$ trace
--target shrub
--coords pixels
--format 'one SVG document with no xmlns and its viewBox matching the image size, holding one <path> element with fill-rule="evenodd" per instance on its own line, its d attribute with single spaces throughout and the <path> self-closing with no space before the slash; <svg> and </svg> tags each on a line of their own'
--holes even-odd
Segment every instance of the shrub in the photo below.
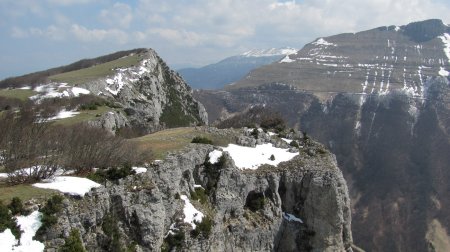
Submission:
<svg viewBox="0 0 450 252">
<path fill-rule="evenodd" d="M 263 193 L 260 193 L 252 191 L 248 194 L 246 201 L 246 205 L 244 205 L 254 212 L 263 209 L 266 202 L 265 203 L 265 199 Z"/>
<path fill-rule="evenodd" d="M 0 200 L 0 233 L 6 230 L 6 229 L 10 229 L 12 233 L 15 237 L 16 239 L 20 239 L 21 235 L 21 231 L 19 226 L 17 225 L 16 221 L 10 213 L 10 212 L 7 206 L 5 206 Z"/>
<path fill-rule="evenodd" d="M 308 144 L 309 139 L 309 135 L 308 137 L 307 132 L 304 131 L 302 132 L 304 145 Z"/>
<path fill-rule="evenodd" d="M 111 212 L 104 216 L 102 226 L 102 230 L 109 240 L 108 241 L 103 248 L 107 251 L 118 252 L 126 251 L 129 246 L 132 250 L 134 244 L 133 243 L 129 244 L 125 244 L 122 238 L 119 227 L 118 219 L 114 212 Z"/>
<path fill-rule="evenodd" d="M 192 143 L 210 144 L 212 144 L 212 140 L 209 139 L 209 138 L 201 136 L 197 136 L 193 138 L 191 142 Z"/>
<path fill-rule="evenodd" d="M 208 238 L 211 233 L 213 225 L 213 221 L 210 217 L 206 216 L 201 220 L 203 221 L 200 222 L 194 221 L 195 225 L 196 223 L 196 227 L 195 229 L 191 231 L 191 235 L 196 238 L 197 237 L 201 234 L 204 238 Z"/>
<path fill-rule="evenodd" d="M 173 248 L 178 248 L 182 247 L 183 244 L 185 239 L 185 235 L 182 231 L 178 231 L 173 234 L 172 233 L 168 234 L 163 243 L 161 247 L 161 251 L 163 252 L 167 252 L 172 251 Z"/>
<path fill-rule="evenodd" d="M 79 229 L 72 229 L 69 235 L 70 236 L 65 239 L 65 244 L 60 248 L 60 252 L 86 252 L 86 251 L 83 246 L 79 231 L 77 230 Z"/>
<path fill-rule="evenodd" d="M 275 159 L 275 156 L 272 154 L 269 159 L 272 161 L 276 160 Z"/>
<path fill-rule="evenodd" d="M 299 145 L 297 141 L 294 140 L 290 142 L 290 146 L 294 147 L 299 148 Z"/>
<path fill-rule="evenodd" d="M 58 219 L 56 215 L 61 212 L 63 206 L 62 202 L 65 198 L 59 195 L 55 195 L 48 199 L 46 205 L 41 209 L 42 215 L 41 220 L 42 224 L 40 228 L 37 230 L 36 235 L 38 238 L 42 236 L 48 228 L 49 228 L 57 223 L 57 219 Z"/>
<path fill-rule="evenodd" d="M 191 199 L 193 200 L 197 200 L 202 204 L 204 204 L 208 202 L 208 196 L 204 188 L 195 188 L 195 191 L 191 191 Z"/>
<path fill-rule="evenodd" d="M 251 137 L 252 136 L 256 139 L 258 139 L 258 136 L 259 132 L 257 128 L 254 128 L 251 133 Z"/>
<path fill-rule="evenodd" d="M 88 178 L 98 183 L 99 183 L 103 184 L 106 180 L 115 181 L 124 178 L 130 175 L 132 175 L 136 173 L 132 168 L 132 167 L 128 165 L 125 165 L 121 167 L 112 167 L 108 169 L 99 169 L 95 172 L 88 174 L 87 178 Z"/>
<path fill-rule="evenodd" d="M 211 195 L 211 193 L 215 191 L 220 176 L 220 172 L 225 166 L 226 162 L 226 158 L 223 154 L 215 164 L 211 164 L 209 161 L 209 156 L 207 156 L 205 161 L 204 164 L 205 167 L 204 172 L 207 178 L 206 190 L 206 194 Z"/>
<path fill-rule="evenodd" d="M 23 206 L 22 200 L 21 199 L 17 197 L 13 197 L 10 204 L 9 203 L 8 207 L 11 211 L 12 215 L 23 214 L 21 215 L 25 214 L 25 210 Z"/>
</svg>

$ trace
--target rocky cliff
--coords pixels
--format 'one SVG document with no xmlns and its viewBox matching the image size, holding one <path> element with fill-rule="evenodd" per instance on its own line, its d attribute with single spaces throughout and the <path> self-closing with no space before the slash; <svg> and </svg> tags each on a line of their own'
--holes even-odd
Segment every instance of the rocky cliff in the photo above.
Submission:
<svg viewBox="0 0 450 252">
<path fill-rule="evenodd" d="M 115 69 L 114 74 L 110 75 L 80 84 L 81 86 L 98 95 L 112 98 L 118 102 L 124 107 L 127 117 L 131 124 L 149 127 L 154 131 L 161 127 L 175 127 L 193 125 L 200 123 L 207 123 L 207 114 L 202 104 L 193 99 L 191 89 L 176 72 L 172 71 L 158 55 L 153 50 L 149 49 L 138 55 L 139 60 L 138 64 L 128 67 Z"/>
<path fill-rule="evenodd" d="M 81 199 L 67 199 L 57 224 L 47 231 L 44 237 L 48 251 L 52 251 L 63 244 L 71 229 L 79 229 L 84 245 L 88 251 L 107 251 L 120 248 L 133 247 L 138 251 L 330 251 L 351 251 L 352 242 L 350 204 L 346 183 L 336 164 L 335 157 L 318 144 L 310 142 L 297 157 L 276 167 L 265 166 L 255 170 L 238 170 L 233 161 L 225 152 L 223 162 L 212 170 L 207 161 L 207 155 L 217 147 L 209 145 L 192 144 L 183 151 L 170 155 L 165 161 L 154 165 L 145 173 L 128 177 L 115 184 L 108 183 L 105 187 L 95 189 Z M 210 233 L 197 236 L 193 234 L 191 225 L 183 223 L 183 211 L 188 197 L 192 204 L 212 220 L 212 229 Z M 208 190 L 206 199 L 200 197 L 199 185 Z M 200 201 L 193 200 L 198 196 Z"/>
<path fill-rule="evenodd" d="M 448 218 L 449 194 L 448 181 L 450 174 L 446 168 L 450 162 L 446 153 L 450 151 L 448 130 L 449 126 L 449 89 L 448 72 L 449 68 L 448 41 L 449 27 L 438 20 L 429 20 L 402 26 L 383 27 L 353 34 L 343 34 L 319 39 L 307 45 L 295 55 L 288 56 L 291 62 L 276 63 L 256 70 L 248 77 L 225 91 L 199 91 L 196 96 L 206 104 L 211 119 L 243 111 L 252 106 L 261 105 L 280 111 L 291 126 L 296 126 L 317 139 L 334 153 L 348 183 L 352 200 L 353 220 L 352 226 L 355 243 L 369 251 L 448 251 L 450 222 Z"/>
</svg>

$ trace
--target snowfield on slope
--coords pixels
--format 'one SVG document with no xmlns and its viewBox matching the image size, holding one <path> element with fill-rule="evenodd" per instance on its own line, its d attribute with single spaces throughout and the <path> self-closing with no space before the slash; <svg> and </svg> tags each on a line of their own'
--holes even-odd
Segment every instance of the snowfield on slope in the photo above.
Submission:
<svg viewBox="0 0 450 252">
<path fill-rule="evenodd" d="M 190 202 L 190 201 L 186 195 L 181 195 L 180 197 L 185 203 L 185 207 L 184 205 L 183 212 L 185 217 L 183 221 L 186 223 L 190 224 L 194 230 L 196 228 L 196 224 L 193 222 L 201 222 L 204 216 L 203 213 L 202 213 L 195 208 Z"/>
<path fill-rule="evenodd" d="M 59 190 L 60 192 L 67 193 L 73 195 L 83 196 L 93 188 L 100 187 L 101 185 L 86 178 L 75 177 L 65 176 L 58 176 L 50 179 L 44 180 L 44 183 L 36 183 L 32 185 L 39 188 Z"/>
<path fill-rule="evenodd" d="M 254 148 L 250 147 L 241 146 L 233 144 L 229 144 L 228 147 L 222 148 L 222 150 L 228 152 L 234 161 L 236 166 L 240 169 L 256 169 L 263 164 L 267 164 L 275 166 L 282 162 L 291 160 L 294 157 L 300 153 L 298 152 L 291 153 L 288 149 L 276 148 L 271 143 L 264 144 L 258 145 Z M 211 164 L 217 162 L 218 158 L 218 151 L 214 151 L 209 154 Z M 275 160 L 270 160 L 271 155 L 274 155 Z"/>
<path fill-rule="evenodd" d="M 44 244 L 38 241 L 33 240 L 33 238 L 39 228 L 42 224 L 40 220 L 41 216 L 41 212 L 35 211 L 27 216 L 21 216 L 17 217 L 17 224 L 20 226 L 20 230 L 23 232 L 20 239 L 20 245 L 16 246 L 18 242 L 15 238 L 10 229 L 6 229 L 4 232 L 0 233 L 0 251 L 5 252 L 9 251 L 26 252 L 30 251 L 37 252 L 44 251 Z"/>
</svg>

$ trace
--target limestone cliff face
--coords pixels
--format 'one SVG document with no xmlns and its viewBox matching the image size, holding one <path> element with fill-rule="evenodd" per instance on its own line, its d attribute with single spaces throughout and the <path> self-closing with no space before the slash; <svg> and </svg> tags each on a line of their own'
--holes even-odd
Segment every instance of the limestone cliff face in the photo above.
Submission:
<svg viewBox="0 0 450 252">
<path fill-rule="evenodd" d="M 225 161 L 218 173 L 208 172 L 205 163 L 206 156 L 216 147 L 208 145 L 197 145 L 193 144 L 183 151 L 169 156 L 165 161 L 152 167 L 148 172 L 128 177 L 117 184 L 110 184 L 92 191 L 82 199 L 69 199 L 65 201 L 64 212 L 58 217 L 58 223 L 45 234 L 47 250 L 57 249 L 64 242 L 63 237 L 67 237 L 71 229 L 75 228 L 80 230 L 83 242 L 88 251 L 107 251 L 113 243 L 124 247 L 136 246 L 137 251 L 160 251 L 169 231 L 184 234 L 181 244 L 169 250 L 176 251 L 351 251 L 352 244 L 350 202 L 346 183 L 340 171 L 337 167 L 334 155 L 324 150 L 322 146 L 314 143 L 299 155 L 289 162 L 281 163 L 278 167 L 266 166 L 254 171 L 248 170 L 244 171 L 237 169 L 231 158 L 225 153 Z M 189 195 L 195 191 L 194 184 L 209 188 L 209 196 L 206 202 L 201 203 L 191 199 L 196 208 L 210 216 L 214 224 L 209 236 L 200 236 L 196 238 L 190 234 L 191 226 L 179 222 L 183 217 L 184 201 L 178 196 Z M 251 202 L 256 199 L 264 202 L 258 210 L 252 209 Z M 114 231 L 116 235 L 111 236 L 111 226 Z"/>
<path fill-rule="evenodd" d="M 146 128 L 153 131 L 166 127 L 171 127 L 195 125 L 199 123 L 204 124 L 208 121 L 206 111 L 202 104 L 193 99 L 191 89 L 178 74 L 171 70 L 159 56 L 151 48 L 137 54 L 140 63 L 131 67 L 115 69 L 114 75 L 109 75 L 80 85 L 95 94 L 101 96 L 113 98 L 124 107 L 129 124 Z M 135 55 L 129 55 L 128 57 L 137 56 Z"/>
</svg>

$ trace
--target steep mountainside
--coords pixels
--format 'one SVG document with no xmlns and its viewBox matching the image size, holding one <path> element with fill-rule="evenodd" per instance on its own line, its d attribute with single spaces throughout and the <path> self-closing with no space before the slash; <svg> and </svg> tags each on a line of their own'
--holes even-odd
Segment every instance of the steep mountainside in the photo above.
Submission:
<svg viewBox="0 0 450 252">
<path fill-rule="evenodd" d="M 99 96 L 114 102 L 116 107 L 123 108 L 123 114 L 116 111 L 105 113 L 92 124 L 98 125 L 111 131 L 127 126 L 142 128 L 148 131 L 154 131 L 164 127 L 173 127 L 203 124 L 207 122 L 207 115 L 203 106 L 192 97 L 192 90 L 182 79 L 178 74 L 171 70 L 159 56 L 151 49 L 138 49 L 124 52 L 120 52 L 90 60 L 83 60 L 70 65 L 45 71 L 14 78 L 3 80 L 1 85 L 18 87 L 23 86 L 31 86 L 36 95 L 30 98 L 38 102 L 48 98 L 68 98 L 80 96 L 80 89 L 82 94 L 89 94 Z"/>
<path fill-rule="evenodd" d="M 198 68 L 189 68 L 179 69 L 178 71 L 186 81 L 190 85 L 194 88 L 211 89 L 220 89 L 227 85 L 239 80 L 242 78 L 252 70 L 261 66 L 270 64 L 281 59 L 287 55 L 296 52 L 296 49 L 289 48 L 279 49 L 272 48 L 267 50 L 252 50 L 239 55 L 227 58 L 217 63 Z"/>
<path fill-rule="evenodd" d="M 400 27 L 394 26 L 382 27 L 353 34 L 343 34 L 319 39 L 307 45 L 295 54 L 289 56 L 278 63 L 262 67 L 254 71 L 234 85 L 227 87 L 231 89 L 256 86 L 274 83 L 282 83 L 291 85 L 300 89 L 319 93 L 340 92 L 371 94 L 383 94 L 398 90 L 404 90 L 414 96 L 423 98 L 426 92 L 424 85 L 428 77 L 440 75 L 448 76 L 450 49 L 450 27 L 445 25 L 439 20 L 429 20 Z"/>
<path fill-rule="evenodd" d="M 449 216 L 450 180 L 448 153 L 450 152 L 449 89 L 448 72 L 450 68 L 450 29 L 439 20 L 428 20 L 403 26 L 383 27 L 353 34 L 344 34 L 318 39 L 284 61 L 259 68 L 234 85 L 228 86 L 226 91 L 199 91 L 194 95 L 206 104 L 211 118 L 224 117 L 244 111 L 253 105 L 262 105 L 280 111 L 291 125 L 295 125 L 327 146 L 334 153 L 348 183 L 352 200 L 353 236 L 356 244 L 369 251 L 448 251 L 450 223 Z"/>
<path fill-rule="evenodd" d="M 90 192 L 82 199 L 69 199 L 64 202 L 63 210 L 58 216 L 57 224 L 46 230 L 41 237 L 45 241 L 47 249 L 56 249 L 63 244 L 71 229 L 78 229 L 87 251 L 111 251 L 111 249 L 132 248 L 142 251 L 222 251 L 352 251 L 352 245 L 350 203 L 345 180 L 336 165 L 335 157 L 319 144 L 309 141 L 295 158 L 290 161 L 281 163 L 276 167 L 267 165 L 256 170 L 239 170 L 232 159 L 227 153 L 212 164 L 210 153 L 217 152 L 217 147 L 210 145 L 192 144 L 178 153 L 172 154 L 164 161 L 154 165 L 145 173 L 127 177 L 116 184 L 109 183 Z M 278 146 L 287 146 L 283 140 L 271 138 L 269 134 L 262 133 L 257 140 L 250 136 L 248 130 L 244 130 L 240 140 L 249 144 L 270 142 Z M 188 219 L 193 212 L 197 212 L 197 216 L 204 216 L 201 222 L 189 223 Z M 212 221 L 204 224 L 206 216 Z"/>
</svg>

